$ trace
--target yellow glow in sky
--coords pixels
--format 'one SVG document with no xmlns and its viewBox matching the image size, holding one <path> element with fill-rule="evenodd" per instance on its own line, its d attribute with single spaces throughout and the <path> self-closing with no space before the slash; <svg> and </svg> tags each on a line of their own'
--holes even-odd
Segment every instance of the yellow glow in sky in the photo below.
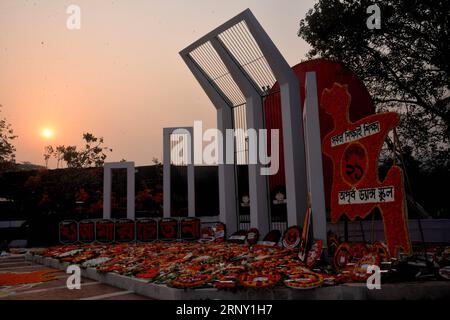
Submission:
<svg viewBox="0 0 450 320">
<path fill-rule="evenodd" d="M 19 137 L 15 141 L 17 162 L 29 161 L 36 164 L 45 164 L 42 152 L 42 144 L 80 145 L 83 132 L 90 132 L 97 137 L 104 137 L 105 145 L 115 150 L 108 154 L 107 161 L 133 160 L 138 165 L 150 165 L 152 157 L 163 158 L 162 128 L 192 126 L 195 121 L 203 121 L 203 128 L 216 128 L 216 110 L 178 53 L 182 49 L 247 8 L 251 10 L 290 64 L 294 65 L 304 59 L 309 47 L 297 34 L 299 22 L 318 0 L 210 0 L 138 0 L 134 1 L 120 0 L 59 0 L 0 0 L 0 101 L 2 112 Z M 79 5 L 81 12 L 81 28 L 73 30 L 66 27 L 70 15 L 65 12 L 71 4 Z"/>
<path fill-rule="evenodd" d="M 41 132 L 41 136 L 45 139 L 50 139 L 54 137 L 54 133 L 53 129 L 49 128 L 44 128 Z"/>
</svg>

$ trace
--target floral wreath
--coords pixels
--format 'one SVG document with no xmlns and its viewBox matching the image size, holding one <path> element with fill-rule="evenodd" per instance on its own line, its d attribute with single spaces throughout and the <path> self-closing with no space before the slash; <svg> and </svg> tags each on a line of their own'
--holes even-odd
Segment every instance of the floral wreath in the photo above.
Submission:
<svg viewBox="0 0 450 320">
<path fill-rule="evenodd" d="M 356 282 L 364 281 L 368 280 L 367 279 L 370 275 L 370 273 L 367 273 L 367 269 L 369 265 L 379 265 L 380 259 L 376 254 L 370 253 L 360 259 L 355 265 L 351 275 L 352 280 Z"/>
<path fill-rule="evenodd" d="M 160 268 L 158 267 L 154 267 L 141 272 L 135 275 L 136 277 L 137 278 L 150 280 L 154 279 L 157 275 L 159 275 Z"/>
<path fill-rule="evenodd" d="M 212 276 L 208 274 L 196 274 L 188 273 L 186 274 L 182 274 L 180 275 L 170 283 L 172 287 L 179 288 L 195 288 L 203 286 L 209 282 L 212 278 Z"/>
<path fill-rule="evenodd" d="M 341 269 L 345 267 L 350 260 L 351 253 L 351 247 L 349 243 L 341 243 L 336 250 L 333 259 L 333 263 L 336 269 L 340 270 Z"/>
<path fill-rule="evenodd" d="M 294 249 L 300 244 L 301 240 L 301 234 L 302 232 L 300 228 L 296 226 L 290 226 L 285 232 L 283 236 L 282 242 L 283 246 L 284 247 L 288 249 Z"/>
<path fill-rule="evenodd" d="M 244 273 L 239 276 L 239 283 L 245 287 L 252 288 L 265 288 L 270 287 L 276 285 L 280 280 L 282 276 L 278 273 L 273 271 L 265 270 L 258 270 L 254 271 L 249 271 Z"/>
<path fill-rule="evenodd" d="M 323 278 L 320 274 L 312 272 L 300 272 L 293 277 L 288 279 L 284 280 L 284 284 L 288 287 L 295 289 L 309 289 L 321 286 L 323 282 Z"/>
</svg>

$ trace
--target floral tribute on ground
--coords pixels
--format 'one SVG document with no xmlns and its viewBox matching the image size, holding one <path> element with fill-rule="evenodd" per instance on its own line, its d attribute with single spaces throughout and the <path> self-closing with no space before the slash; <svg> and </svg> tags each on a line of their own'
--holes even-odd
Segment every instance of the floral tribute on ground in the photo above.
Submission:
<svg viewBox="0 0 450 320">
<path fill-rule="evenodd" d="M 154 242 L 152 243 L 92 244 L 66 245 L 49 248 L 41 255 L 74 264 L 78 264 L 83 268 L 94 268 L 100 273 L 112 272 L 176 288 L 200 288 L 209 287 L 236 290 L 244 288 L 252 288 L 256 289 L 285 286 L 296 289 L 307 289 L 340 284 L 346 282 L 364 282 L 369 275 L 366 271 L 369 264 L 388 266 L 389 274 L 395 274 L 392 261 L 401 262 L 397 259 L 392 260 L 384 244 L 377 242 L 372 245 L 361 243 L 341 243 L 335 252 L 332 266 L 325 262 L 320 253 L 321 243 L 314 244 L 308 254 L 309 258 L 307 264 L 298 259 L 298 249 L 289 249 L 277 246 L 239 244 L 227 242 Z M 450 251 L 448 247 L 445 251 L 435 251 L 442 253 L 438 256 L 450 265 Z"/>
</svg>

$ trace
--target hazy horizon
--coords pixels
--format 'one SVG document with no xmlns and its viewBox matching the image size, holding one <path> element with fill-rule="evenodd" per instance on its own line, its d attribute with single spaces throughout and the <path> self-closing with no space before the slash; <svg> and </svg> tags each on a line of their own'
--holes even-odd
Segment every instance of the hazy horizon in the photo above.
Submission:
<svg viewBox="0 0 450 320">
<path fill-rule="evenodd" d="M 267 0 L 231 1 L 175 1 L 73 0 L 69 1 L 37 0 L 0 0 L 0 103 L 3 107 L 1 114 L 12 126 L 19 138 L 15 140 L 17 163 L 26 161 L 44 165 L 43 153 L 45 145 L 81 145 L 83 132 L 90 132 L 105 139 L 105 144 L 115 150 L 108 156 L 107 161 L 130 160 L 139 165 L 150 164 L 153 157 L 162 158 L 162 127 L 191 126 L 195 120 L 202 120 L 205 128 L 216 127 L 215 109 L 180 57 L 178 52 L 200 37 L 245 9 L 250 8 L 290 64 L 295 65 L 304 58 L 309 46 L 297 36 L 299 22 L 316 1 L 271 1 Z M 66 26 L 68 15 L 65 10 L 71 3 L 81 7 L 81 30 L 69 30 Z M 41 131 L 46 127 L 54 130 L 54 137 L 50 139 L 42 138 Z M 52 160 L 48 167 L 55 167 L 56 161 Z"/>
</svg>

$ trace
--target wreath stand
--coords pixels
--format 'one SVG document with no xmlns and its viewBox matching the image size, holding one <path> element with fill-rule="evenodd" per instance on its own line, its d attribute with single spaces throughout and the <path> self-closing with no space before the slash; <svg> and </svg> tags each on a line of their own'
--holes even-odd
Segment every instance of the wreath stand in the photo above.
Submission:
<svg viewBox="0 0 450 320">
<path fill-rule="evenodd" d="M 393 142 L 393 156 L 394 166 L 396 163 L 396 151 L 401 161 L 401 167 L 402 167 L 407 190 L 408 190 L 411 197 L 411 201 L 415 202 L 413 189 L 408 175 L 406 165 L 402 153 L 402 146 L 399 139 L 396 129 L 394 129 L 393 132 L 394 141 Z M 427 247 L 424 235 L 421 219 L 420 212 L 417 212 L 417 220 L 423 248 L 423 253 L 426 258 L 426 253 Z M 408 202 L 407 195 L 405 201 Z"/>
<path fill-rule="evenodd" d="M 393 129 L 393 142 L 388 136 L 386 141 L 388 145 L 388 148 L 392 151 L 392 155 L 393 165 L 397 165 L 397 157 L 399 158 L 403 173 L 405 182 L 405 189 L 407 189 L 409 194 L 412 199 L 408 201 L 414 201 L 413 190 L 407 171 L 406 165 L 401 151 L 402 147 L 396 129 Z M 426 256 L 427 245 L 425 239 L 421 219 L 420 212 L 418 212 L 417 217 L 418 226 L 420 234 L 423 250 L 423 254 Z M 374 209 L 371 214 L 370 243 L 374 244 L 375 240 L 375 219 L 376 209 Z M 344 214 L 341 218 L 344 223 L 344 242 L 349 242 L 349 220 Z M 365 234 L 362 222 L 362 220 L 359 220 L 360 227 L 362 239 L 363 242 L 365 242 Z M 337 232 L 339 239 L 341 234 L 340 229 L 340 224 L 338 221 L 337 226 Z M 408 202 L 407 197 L 404 201 Z"/>
</svg>

